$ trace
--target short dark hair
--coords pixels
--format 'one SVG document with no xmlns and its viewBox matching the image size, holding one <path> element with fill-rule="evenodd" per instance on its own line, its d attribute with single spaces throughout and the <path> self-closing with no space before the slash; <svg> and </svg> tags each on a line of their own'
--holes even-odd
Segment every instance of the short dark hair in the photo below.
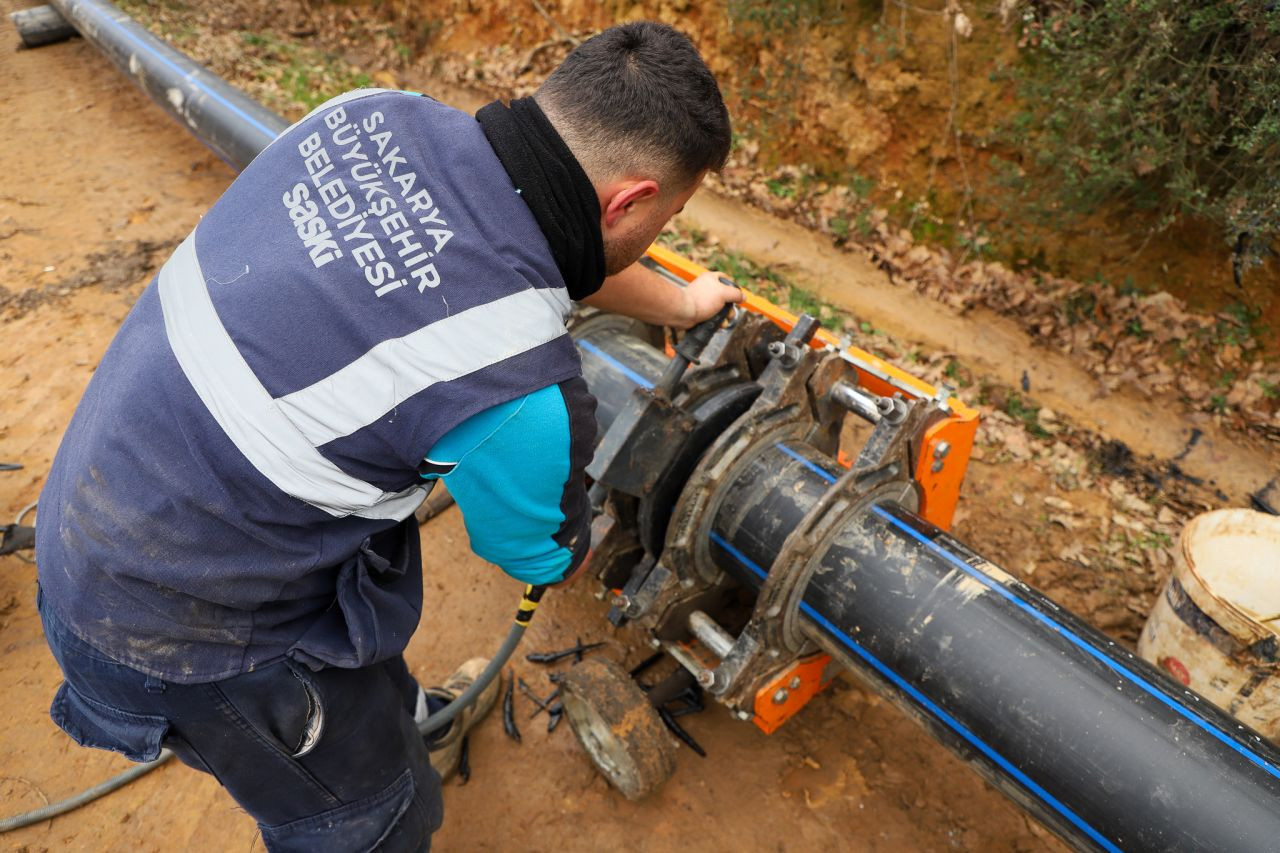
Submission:
<svg viewBox="0 0 1280 853">
<path fill-rule="evenodd" d="M 689 38 L 668 25 L 638 20 L 609 28 L 576 47 L 534 94 L 592 178 L 603 177 L 592 170 L 621 172 L 639 165 L 657 169 L 683 187 L 705 171 L 717 171 L 724 165 L 731 143 L 731 124 L 717 82 Z"/>
</svg>

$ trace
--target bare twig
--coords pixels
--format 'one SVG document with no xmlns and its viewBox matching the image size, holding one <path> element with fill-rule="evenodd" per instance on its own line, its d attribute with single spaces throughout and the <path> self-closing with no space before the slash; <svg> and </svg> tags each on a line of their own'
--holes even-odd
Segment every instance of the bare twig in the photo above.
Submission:
<svg viewBox="0 0 1280 853">
<path fill-rule="evenodd" d="M 574 36 L 553 18 L 538 0 L 530 0 L 538 13 L 551 24 L 553 28 L 559 32 L 562 38 L 567 40 L 576 46 L 582 42 Z"/>
<path fill-rule="evenodd" d="M 951 98 L 949 108 L 948 125 L 952 135 L 955 153 L 964 185 L 964 199 L 962 210 L 971 244 L 975 238 L 973 233 L 974 225 L 973 189 L 962 147 L 961 134 L 956 118 L 959 103 L 958 66 L 958 30 L 956 24 L 957 17 L 961 12 L 959 4 L 954 0 L 949 0 L 946 11 L 949 22 L 948 61 L 948 73 Z"/>
<path fill-rule="evenodd" d="M 944 143 L 950 137 L 951 146 L 960 169 L 963 186 L 963 198 L 959 215 L 964 232 L 972 244 L 974 238 L 974 223 L 973 188 L 963 149 L 961 133 L 957 120 L 959 103 L 958 40 L 956 21 L 962 10 L 957 0 L 947 0 L 944 9 L 927 9 L 898 0 L 886 0 L 900 7 L 905 28 L 905 17 L 908 10 L 914 13 L 945 16 L 948 30 L 947 53 L 947 69 L 950 100 L 946 121 L 941 136 Z M 930 187 L 934 186 L 939 163 L 943 155 L 935 148 L 930 160 L 927 183 Z M 910 230 L 915 224 L 917 212 L 914 208 L 906 228 Z M 966 246 L 959 262 L 965 261 L 970 248 Z"/>
<path fill-rule="evenodd" d="M 0 778 L 0 782 L 10 781 L 23 783 L 36 793 L 42 800 L 45 806 L 50 805 L 50 800 L 39 785 L 24 777 L 16 776 L 4 776 Z M 52 816 L 49 819 L 49 826 L 52 827 Z"/>
<path fill-rule="evenodd" d="M 902 0 L 887 0 L 899 7 L 902 12 L 910 11 L 921 14 L 936 15 L 951 15 L 950 2 L 946 7 L 939 9 L 934 9 L 926 8 L 907 3 Z"/>
</svg>

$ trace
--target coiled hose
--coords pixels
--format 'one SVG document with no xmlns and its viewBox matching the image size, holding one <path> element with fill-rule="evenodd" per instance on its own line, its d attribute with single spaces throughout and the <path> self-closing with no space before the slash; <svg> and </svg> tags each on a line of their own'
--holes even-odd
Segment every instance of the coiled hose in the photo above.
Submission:
<svg viewBox="0 0 1280 853">
<path fill-rule="evenodd" d="M 453 721 L 465 708 L 474 703 L 479 696 L 499 674 L 517 647 L 545 591 L 546 586 L 527 586 L 521 598 L 513 624 L 497 652 L 477 679 L 464 692 L 445 707 L 419 724 L 419 730 L 424 736 L 441 728 Z M 118 789 L 155 769 L 173 757 L 173 753 L 165 749 L 156 760 L 133 767 L 105 781 L 67 799 L 33 810 L 0 820 L 0 834 L 44 821 L 73 810 Z"/>
</svg>

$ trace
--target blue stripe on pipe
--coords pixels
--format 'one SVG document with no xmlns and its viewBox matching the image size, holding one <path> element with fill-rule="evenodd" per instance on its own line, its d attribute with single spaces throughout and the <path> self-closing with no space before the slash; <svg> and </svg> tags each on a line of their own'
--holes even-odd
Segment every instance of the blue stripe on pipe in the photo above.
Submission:
<svg viewBox="0 0 1280 853">
<path fill-rule="evenodd" d="M 575 344 L 606 362 L 636 384 L 646 389 L 654 388 L 654 383 L 621 362 L 598 347 L 585 340 L 577 340 Z"/>
<path fill-rule="evenodd" d="M 260 122 L 215 91 L 200 85 L 201 90 L 210 97 L 223 105 L 265 134 L 268 142 L 275 139 L 278 133 L 264 126 Z M 147 41 L 121 26 L 119 33 L 132 40 L 140 49 L 156 58 L 184 77 L 192 73 L 185 70 L 146 42 Z M 133 21 L 129 21 L 136 26 L 140 26 Z"/>
<path fill-rule="evenodd" d="M 774 446 L 785 454 L 800 462 L 829 483 L 836 483 L 837 477 L 814 463 L 790 448 L 781 443 L 776 443 Z"/>
<path fill-rule="evenodd" d="M 1120 848 L 1107 839 L 1060 801 L 971 732 L 966 727 L 926 696 L 845 634 L 806 603 L 801 600 L 800 609 L 896 686 L 917 701 L 920 705 L 953 730 L 1031 792 L 1035 794 L 1105 850 L 1121 853 Z M 763 579 L 768 574 L 713 530 L 709 537 L 743 565 Z"/>
<path fill-rule="evenodd" d="M 873 506 L 872 511 L 903 531 L 969 575 L 1068 639 L 1071 643 L 1090 655 L 1223 743 L 1239 753 L 1274 777 L 1280 780 L 1280 771 L 1269 762 L 1233 739 L 1220 729 L 1185 707 L 1126 667 L 1099 651 L 1065 626 L 1025 602 L 986 574 L 977 570 L 933 541 L 878 506 Z"/>
</svg>

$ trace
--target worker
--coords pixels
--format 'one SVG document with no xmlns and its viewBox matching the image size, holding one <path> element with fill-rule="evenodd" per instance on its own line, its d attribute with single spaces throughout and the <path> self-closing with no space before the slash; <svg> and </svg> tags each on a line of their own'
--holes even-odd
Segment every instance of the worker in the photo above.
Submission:
<svg viewBox="0 0 1280 853">
<path fill-rule="evenodd" d="M 425 742 L 415 726 L 470 685 L 486 661 L 472 658 L 441 686 L 422 690 L 401 657 L 422 610 L 420 537 L 412 515 L 435 480 L 445 481 L 462 511 L 473 550 L 521 582 L 564 583 L 584 560 L 591 522 L 583 475 L 595 438 L 594 409 L 566 323 L 572 300 L 680 329 L 710 317 L 742 294 L 709 273 L 680 289 L 635 262 L 729 151 L 731 126 L 716 81 L 689 40 L 669 26 L 637 21 L 606 30 L 578 46 L 532 96 L 484 107 L 473 117 L 415 93 L 362 89 L 329 100 L 270 144 L 231 185 L 145 289 L 100 363 L 66 432 L 40 500 L 38 602 L 50 646 L 66 678 L 53 700 L 51 716 L 75 741 L 147 762 L 167 747 L 190 766 L 213 774 L 258 823 L 268 850 L 424 850 L 443 819 L 439 779 L 456 769 L 463 736 L 493 703 L 497 683 L 442 733 Z"/>
</svg>

